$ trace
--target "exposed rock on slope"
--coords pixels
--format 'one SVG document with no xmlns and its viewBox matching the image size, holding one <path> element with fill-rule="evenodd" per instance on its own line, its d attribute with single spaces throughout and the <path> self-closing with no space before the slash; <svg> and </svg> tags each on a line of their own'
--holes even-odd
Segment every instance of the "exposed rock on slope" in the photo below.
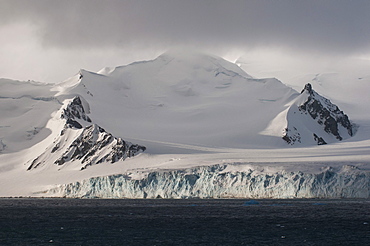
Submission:
<svg viewBox="0 0 370 246">
<path fill-rule="evenodd" d="M 68 161 L 80 160 L 83 167 L 80 169 L 84 169 L 88 166 L 105 162 L 114 163 L 120 160 L 124 160 L 128 157 L 132 157 L 137 153 L 141 151 L 145 151 L 145 147 L 137 145 L 134 145 L 119 138 L 115 138 L 112 134 L 108 133 L 102 128 L 95 124 L 93 124 L 83 129 L 81 133 L 64 152 L 61 157 L 56 160 L 53 164 L 62 165 Z"/>
<path fill-rule="evenodd" d="M 299 109 L 310 114 L 312 118 L 316 120 L 319 124 L 324 126 L 324 130 L 328 133 L 332 134 L 339 140 L 343 139 L 339 132 L 338 125 L 340 125 L 346 129 L 351 137 L 353 134 L 353 127 L 347 115 L 342 112 L 337 106 L 333 104 L 327 99 L 321 96 L 313 90 L 311 84 L 306 84 L 304 90 L 300 93 L 305 93 L 309 94 L 308 100 L 306 102 L 299 106 Z"/>
<path fill-rule="evenodd" d="M 90 118 L 87 115 L 88 112 L 85 112 L 85 109 L 83 105 L 80 97 L 76 96 L 68 105 L 67 107 L 63 109 L 61 116 L 62 119 L 71 120 L 79 119 L 88 122 L 92 122 Z"/>
<path fill-rule="evenodd" d="M 80 97 L 75 97 L 64 107 L 61 110 L 60 118 L 65 120 L 65 124 L 59 135 L 57 136 L 52 145 L 49 146 L 46 151 L 36 158 L 32 162 L 28 169 L 29 170 L 36 168 L 46 163 L 53 163 L 60 166 L 73 161 L 78 161 L 82 165 L 81 170 L 85 169 L 88 166 L 103 163 L 114 163 L 132 156 L 145 150 L 145 146 L 136 145 L 129 142 L 125 142 L 122 138 L 117 138 L 112 135 L 96 124 L 90 124 L 92 121 L 86 114 L 85 108 Z"/>
<path fill-rule="evenodd" d="M 3 143 L 1 139 L 0 140 L 0 152 L 5 149 L 6 145 Z"/>
<path fill-rule="evenodd" d="M 313 140 L 319 145 L 326 144 L 330 140 L 335 139 L 339 141 L 349 137 L 353 136 L 355 130 L 354 126 L 349 119 L 348 116 L 329 100 L 321 96 L 313 90 L 311 84 L 307 83 L 302 91 L 289 110 L 287 118 L 288 120 L 288 127 L 284 130 L 283 139 L 288 143 L 292 145 L 301 142 L 302 129 L 304 128 L 305 133 L 310 132 Z M 300 117 L 300 120 L 297 119 L 298 115 L 305 115 L 310 117 Z M 321 127 L 317 127 L 318 124 Z"/>
<path fill-rule="evenodd" d="M 235 147 L 240 148 L 269 147 L 284 146 L 284 141 L 275 144 L 276 139 L 260 138 L 259 133 L 273 118 L 277 114 L 299 93 L 276 79 L 270 78 L 261 79 L 253 78 L 236 65 L 221 58 L 201 53 L 181 52 L 166 52 L 154 60 L 134 63 L 112 69 L 105 69 L 98 73 L 82 71 L 83 77 L 76 75 L 63 85 L 63 93 L 83 95 L 93 110 L 92 115 L 99 118 L 99 122 L 104 122 L 104 128 L 113 132 L 124 132 L 130 128 L 130 138 L 143 139 L 158 143 L 152 150 L 157 148 L 160 142 L 219 147 Z M 93 97 L 86 95 L 87 91 L 93 93 Z"/>
</svg>

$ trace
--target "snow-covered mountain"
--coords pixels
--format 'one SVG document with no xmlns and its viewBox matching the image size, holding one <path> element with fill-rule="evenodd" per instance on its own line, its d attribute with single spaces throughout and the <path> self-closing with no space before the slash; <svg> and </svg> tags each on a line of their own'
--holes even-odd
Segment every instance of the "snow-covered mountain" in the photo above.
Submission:
<svg viewBox="0 0 370 246">
<path fill-rule="evenodd" d="M 128 138 L 193 145 L 223 147 L 238 147 L 275 145 L 282 141 L 275 139 L 262 139 L 260 133 L 273 118 L 277 114 L 284 109 L 284 105 L 297 95 L 297 92 L 275 79 L 256 79 L 252 78 L 237 66 L 220 58 L 199 54 L 189 53 L 185 55 L 176 53 L 167 53 L 152 61 L 136 63 L 113 69 L 106 69 L 100 74 L 83 71 L 63 84 L 62 94 L 78 94 L 85 98 L 90 104 L 92 117 L 115 135 L 125 131 Z M 119 111 L 107 109 L 113 107 L 119 107 Z"/>
<path fill-rule="evenodd" d="M 146 147 L 126 142 L 121 138 L 117 138 L 112 135 L 96 124 L 91 124 L 91 118 L 87 116 L 85 108 L 82 103 L 81 98 L 77 96 L 71 100 L 66 102 L 66 106 L 62 107 L 60 117 L 57 113 L 57 116 L 64 120 L 65 124 L 59 134 L 48 148 L 32 161 L 27 170 L 31 170 L 44 165 L 50 165 L 50 163 L 60 166 L 65 165 L 69 162 L 80 161 L 82 165 L 81 170 L 89 166 L 105 162 L 112 163 L 131 157 L 140 152 L 145 151 Z"/>
<path fill-rule="evenodd" d="M 318 94 L 310 84 L 302 85 L 303 91 L 300 93 L 275 78 L 254 79 L 238 66 L 221 58 L 201 53 L 176 51 L 166 53 L 151 61 L 138 62 L 115 68 L 105 68 L 97 73 L 82 70 L 74 76 L 57 85 L 49 85 L 0 79 L 1 120 L 0 131 L 0 175 L 6 188 L 13 184 L 12 189 L 0 190 L 0 195 L 33 194 L 37 191 L 46 191 L 48 195 L 67 194 L 60 191 L 52 193 L 54 184 L 61 184 L 66 190 L 75 187 L 62 185 L 96 177 L 110 177 L 116 175 L 130 176 L 131 169 L 143 174 L 153 173 L 153 169 L 176 169 L 223 164 L 254 162 L 264 163 L 294 161 L 296 157 L 300 164 L 305 162 L 303 156 L 319 156 L 319 160 L 331 161 L 337 160 L 337 156 L 328 154 L 322 155 L 322 151 L 355 148 L 347 157 L 355 161 L 368 159 L 369 140 L 368 135 L 358 137 L 356 120 L 352 121 L 350 112 L 345 113 L 328 99 Z M 29 184 L 27 189 L 20 183 L 14 185 L 19 175 Z M 359 132 L 366 133 L 367 125 L 358 124 Z M 361 168 L 355 167 L 356 175 L 362 173 Z M 348 165 L 340 161 L 337 165 Z M 194 174 L 201 169 L 194 168 Z"/>
<path fill-rule="evenodd" d="M 366 119 L 369 112 L 367 105 L 370 103 L 370 73 L 369 75 L 370 60 L 366 58 L 356 57 L 333 57 L 325 59 L 316 54 L 301 56 L 297 54 L 289 54 L 282 52 L 268 52 L 268 56 L 263 52 L 259 55 L 244 55 L 238 58 L 236 62 L 242 68 L 252 75 L 258 77 L 275 77 L 282 81 L 296 90 L 300 91 L 304 84 L 310 83 L 316 92 L 329 99 L 335 101 L 344 112 L 350 113 L 350 118 L 356 118 L 356 122 Z"/>
<path fill-rule="evenodd" d="M 248 75 L 236 65 L 219 58 L 197 53 L 180 54 L 176 53 L 165 53 L 153 61 L 141 62 L 111 69 L 103 69 L 99 74 L 83 71 L 60 86 L 62 93 L 81 95 L 90 103 L 92 116 L 102 125 L 117 135 L 124 132 L 126 136 L 132 139 L 141 139 L 182 144 L 219 147 L 258 148 L 285 146 L 285 142 L 281 140 L 287 127 L 278 122 L 274 121 L 275 117 L 288 109 L 287 105 L 299 96 L 297 92 L 276 79 L 255 79 Z M 276 134 L 261 134 L 269 127 L 274 120 L 273 127 L 280 126 Z M 311 132 L 311 128 L 319 124 L 311 119 L 304 130 Z M 313 145 L 313 133 L 311 137 L 300 141 L 305 145 Z M 284 121 L 290 122 L 294 118 L 289 114 Z M 120 106 L 119 112 L 110 108 Z"/>
<path fill-rule="evenodd" d="M 349 120 L 348 116 L 341 111 L 337 106 L 333 104 L 327 99 L 321 96 L 313 90 L 311 84 L 307 83 L 305 86 L 300 95 L 295 99 L 290 107 L 284 112 L 286 119 L 286 127 L 284 131 L 283 139 L 289 144 L 291 145 L 304 142 L 306 143 L 310 143 L 314 142 L 319 145 L 327 144 L 329 142 L 340 141 L 352 137 L 355 131 L 355 125 Z M 276 128 L 275 122 L 273 121 L 272 127 Z M 280 114 L 277 118 L 281 118 Z"/>
</svg>

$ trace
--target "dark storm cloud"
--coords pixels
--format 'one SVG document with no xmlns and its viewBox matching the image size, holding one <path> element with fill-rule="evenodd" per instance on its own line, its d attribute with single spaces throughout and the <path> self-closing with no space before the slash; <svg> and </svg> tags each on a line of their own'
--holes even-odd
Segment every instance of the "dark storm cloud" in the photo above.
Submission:
<svg viewBox="0 0 370 246">
<path fill-rule="evenodd" d="M 6 1 L 0 0 L 0 25 L 5 25 L 16 22 L 28 22 L 35 25 L 37 34 L 43 45 L 48 47 L 67 48 L 85 48 L 108 47 L 135 48 L 163 48 L 176 45 L 191 45 L 203 48 L 247 48 L 265 46 L 279 47 L 331 53 L 349 53 L 369 51 L 370 47 L 370 0 L 343 1 L 339 0 L 333 1 L 230 1 L 169 0 L 127 1 L 101 1 L 93 0 L 53 1 L 31 0 L 22 1 L 12 0 Z"/>
</svg>

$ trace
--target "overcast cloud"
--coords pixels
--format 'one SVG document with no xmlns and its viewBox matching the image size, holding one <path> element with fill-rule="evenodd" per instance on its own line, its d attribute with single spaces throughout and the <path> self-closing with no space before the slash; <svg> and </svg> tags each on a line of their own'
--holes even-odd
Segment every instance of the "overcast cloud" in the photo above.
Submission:
<svg viewBox="0 0 370 246">
<path fill-rule="evenodd" d="M 64 78 L 72 75 L 70 70 L 82 67 L 89 69 L 97 69 L 106 66 L 120 65 L 131 60 L 149 57 L 174 46 L 191 46 L 221 55 L 229 51 L 240 52 L 257 49 L 282 49 L 290 52 L 313 53 L 330 56 L 370 55 L 370 1 L 346 1 L 342 0 L 330 1 L 266 1 L 258 0 L 254 1 L 180 0 L 116 1 L 82 0 L 60 1 L 32 0 L 0 0 L 0 67 L 0 77 L 8 77 L 20 69 L 31 76 L 37 73 L 44 73 L 43 77 L 37 77 L 46 80 L 59 79 L 64 72 Z M 43 70 L 50 69 L 59 65 L 59 70 L 48 76 Z"/>
</svg>

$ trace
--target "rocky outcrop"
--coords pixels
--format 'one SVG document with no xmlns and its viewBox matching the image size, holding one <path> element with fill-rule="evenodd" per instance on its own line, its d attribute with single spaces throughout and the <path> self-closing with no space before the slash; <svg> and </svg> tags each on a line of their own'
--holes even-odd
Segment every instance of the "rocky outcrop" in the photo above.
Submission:
<svg viewBox="0 0 370 246">
<path fill-rule="evenodd" d="M 0 152 L 3 151 L 6 147 L 6 146 L 0 138 Z"/>
<path fill-rule="evenodd" d="M 318 145 L 323 145 L 328 143 L 328 140 L 340 141 L 346 138 L 353 136 L 355 131 L 355 125 L 350 121 L 348 116 L 329 100 L 323 97 L 313 90 L 311 84 L 307 83 L 305 86 L 300 95 L 290 107 L 287 117 L 287 122 L 288 126 L 284 129 L 282 138 L 290 145 L 303 142 L 312 141 Z"/>
<path fill-rule="evenodd" d="M 313 134 L 314 140 L 316 141 L 318 145 L 322 145 L 327 144 L 323 138 L 318 136 L 314 133 Z"/>
<path fill-rule="evenodd" d="M 83 105 L 80 97 L 76 96 L 66 107 L 62 109 L 61 118 L 66 120 L 66 126 L 72 128 L 77 128 L 81 130 L 82 126 L 78 121 L 78 120 L 82 120 L 86 122 L 91 123 L 92 122 L 89 116 L 87 116 L 87 113 L 84 106 Z"/>
<path fill-rule="evenodd" d="M 124 141 L 123 139 L 114 137 L 113 135 L 107 132 L 102 128 L 95 124 L 93 124 L 85 128 L 60 157 L 53 164 L 62 165 L 69 161 L 81 160 L 80 161 L 82 165 L 81 171 L 82 170 L 89 166 L 105 162 L 114 163 L 120 160 L 125 160 L 125 159 L 146 150 L 144 146 L 135 145 Z"/>
<path fill-rule="evenodd" d="M 353 126 L 350 121 L 347 115 L 336 106 L 327 99 L 321 96 L 313 90 L 311 84 L 307 83 L 301 93 L 305 93 L 309 94 L 307 101 L 298 107 L 301 111 L 306 112 L 321 125 L 324 126 L 324 130 L 328 133 L 332 134 L 339 140 L 343 139 L 339 132 L 338 127 L 340 125 L 346 129 L 347 129 L 349 135 L 353 137 Z"/>
<path fill-rule="evenodd" d="M 146 147 L 124 141 L 122 138 L 115 137 L 96 124 L 91 124 L 92 120 L 87 115 L 88 111 L 85 108 L 80 97 L 74 97 L 67 105 L 61 109 L 60 119 L 65 121 L 64 127 L 51 145 L 47 148 L 45 152 L 40 155 L 32 161 L 27 170 L 31 170 L 44 165 L 44 163 L 53 163 L 59 166 L 65 165 L 70 162 L 79 162 L 82 170 L 89 166 L 104 163 L 113 163 L 124 160 L 146 150 Z"/>
<path fill-rule="evenodd" d="M 293 129 L 285 128 L 283 132 L 283 137 L 282 137 L 287 143 L 292 145 L 297 142 L 300 143 L 301 143 L 301 138 L 300 134 L 297 129 L 296 127 L 291 128 Z"/>
<path fill-rule="evenodd" d="M 85 111 L 85 109 L 83 105 L 80 97 L 77 96 L 72 99 L 72 100 L 67 106 L 67 107 L 63 109 L 61 116 L 62 119 L 72 119 L 70 120 L 80 119 L 88 122 L 92 122 L 91 120 Z"/>
</svg>

